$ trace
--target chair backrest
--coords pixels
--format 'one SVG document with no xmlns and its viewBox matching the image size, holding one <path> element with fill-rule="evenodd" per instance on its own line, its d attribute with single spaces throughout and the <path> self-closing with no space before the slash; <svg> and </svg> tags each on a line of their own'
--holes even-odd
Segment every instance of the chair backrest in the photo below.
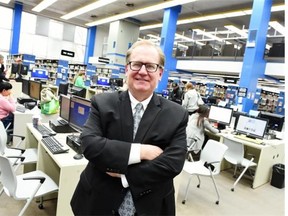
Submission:
<svg viewBox="0 0 288 216">
<path fill-rule="evenodd" d="M 7 133 L 2 121 L 0 121 L 0 153 L 2 156 L 5 152 L 7 140 Z"/>
<path fill-rule="evenodd" d="M 234 141 L 228 138 L 225 138 L 225 136 L 223 142 L 228 148 L 228 149 L 225 154 L 224 157 L 227 161 L 233 164 L 240 164 L 244 157 L 244 145 L 242 143 Z"/>
<path fill-rule="evenodd" d="M 215 163 L 211 164 L 214 166 L 213 174 L 218 174 L 220 171 L 221 166 L 221 162 L 223 159 L 225 152 L 229 148 L 222 143 L 221 143 L 215 140 L 209 139 L 206 144 L 201 153 L 200 158 L 201 161 L 209 163 L 212 162 L 218 162 L 220 163 Z"/>
<path fill-rule="evenodd" d="M 4 187 L 4 189 L 8 196 L 14 197 L 17 187 L 17 182 L 15 172 L 8 158 L 0 155 L 0 172 L 1 172 L 0 176 L 0 180 Z"/>
</svg>

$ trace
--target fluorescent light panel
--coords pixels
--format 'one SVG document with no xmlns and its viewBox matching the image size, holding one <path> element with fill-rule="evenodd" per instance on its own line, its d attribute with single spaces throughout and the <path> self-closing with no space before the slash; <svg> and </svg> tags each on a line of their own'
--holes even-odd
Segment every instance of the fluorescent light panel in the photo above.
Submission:
<svg viewBox="0 0 288 216">
<path fill-rule="evenodd" d="M 283 35 L 285 35 L 285 30 L 284 26 L 282 26 L 279 22 L 275 21 L 271 21 L 270 23 L 269 21 L 269 25 L 273 28 L 278 32 Z"/>
<path fill-rule="evenodd" d="M 224 26 L 224 27 L 231 31 L 240 35 L 246 38 L 248 37 L 248 35 L 245 30 L 242 30 L 232 25 L 228 25 Z"/>
<path fill-rule="evenodd" d="M 0 0 L 0 3 L 8 4 L 10 1 L 11 0 Z"/>
<path fill-rule="evenodd" d="M 88 26 L 95 26 L 103 24 L 108 23 L 119 20 L 124 19 L 128 17 L 134 17 L 138 15 L 144 14 L 160 10 L 167 8 L 173 7 L 179 5 L 181 5 L 193 2 L 198 0 L 173 0 L 175 1 L 170 1 L 158 4 L 140 9 L 131 11 L 126 13 L 124 13 L 106 18 L 102 19 L 92 22 L 85 24 Z"/>
<path fill-rule="evenodd" d="M 98 1 L 93 3 L 85 6 L 76 10 L 73 11 L 65 15 L 60 17 L 61 18 L 67 20 L 80 15 L 96 9 L 112 3 L 118 1 L 116 0 L 100 0 Z"/>
<path fill-rule="evenodd" d="M 48 7 L 57 1 L 58 0 L 43 0 L 42 2 L 37 5 L 33 8 L 31 9 L 36 12 L 40 12 Z"/>
</svg>

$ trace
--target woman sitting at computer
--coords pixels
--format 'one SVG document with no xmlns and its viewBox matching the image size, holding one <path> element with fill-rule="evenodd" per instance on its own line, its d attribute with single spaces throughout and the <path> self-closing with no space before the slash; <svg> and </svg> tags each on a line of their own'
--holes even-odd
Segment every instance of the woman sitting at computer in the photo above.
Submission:
<svg viewBox="0 0 288 216">
<path fill-rule="evenodd" d="M 219 130 L 213 127 L 210 123 L 208 119 L 209 113 L 210 110 L 208 106 L 202 105 L 201 104 L 195 114 L 192 114 L 189 118 L 189 120 L 186 128 L 187 138 L 187 145 L 190 146 L 191 144 L 195 144 L 191 150 L 195 151 L 194 152 L 194 153 L 198 153 L 201 149 L 203 149 L 204 145 L 203 145 L 205 137 L 205 128 L 215 134 L 220 132 Z"/>
<path fill-rule="evenodd" d="M 74 86 L 83 88 L 87 88 L 86 87 L 84 80 L 85 76 L 85 71 L 86 70 L 83 69 L 79 70 L 79 71 L 77 75 L 75 75 L 74 80 L 73 82 Z"/>
<path fill-rule="evenodd" d="M 9 129 L 13 129 L 14 116 L 13 112 L 15 112 L 16 108 L 16 103 L 12 96 L 12 87 L 11 83 L 7 82 L 1 82 L 0 85 L 0 120 L 2 121 L 5 128 L 10 124 Z"/>
</svg>

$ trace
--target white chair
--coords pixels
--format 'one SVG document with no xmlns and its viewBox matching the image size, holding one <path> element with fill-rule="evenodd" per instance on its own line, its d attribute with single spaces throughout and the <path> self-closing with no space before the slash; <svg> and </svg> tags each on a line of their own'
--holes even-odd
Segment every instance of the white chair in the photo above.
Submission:
<svg viewBox="0 0 288 216">
<path fill-rule="evenodd" d="M 19 214 L 19 216 L 22 216 L 25 211 L 33 199 L 40 197 L 40 201 L 39 208 L 43 210 L 43 196 L 58 191 L 58 187 L 56 183 L 46 174 L 39 170 L 34 171 L 19 175 L 16 176 L 15 171 L 9 159 L 4 156 L 0 156 L 0 169 L 1 173 L 0 178 L 4 188 L 5 193 L 10 197 L 14 198 L 16 200 L 26 200 L 26 203 Z"/>
<path fill-rule="evenodd" d="M 250 160 L 244 157 L 244 145 L 241 143 L 237 141 L 232 140 L 228 138 L 224 137 L 223 143 L 228 147 L 228 149 L 224 156 L 225 160 L 234 165 L 235 165 L 235 167 L 233 177 L 236 178 L 237 169 L 242 167 L 243 168 L 244 168 L 241 173 L 238 177 L 234 183 L 232 189 L 231 187 L 231 191 L 234 191 L 237 184 L 247 170 L 248 169 L 251 167 L 256 167 L 257 165 L 257 163 L 253 162 L 254 158 L 253 155 Z M 251 176 L 253 176 L 252 173 Z"/>
<path fill-rule="evenodd" d="M 16 135 L 12 135 L 20 138 L 19 142 L 15 145 L 15 148 L 10 147 L 8 148 L 6 142 L 7 144 L 7 135 L 6 131 L 2 122 L 0 120 L 0 135 L 1 133 L 0 140 L 0 155 L 11 156 L 20 156 L 25 157 L 21 164 L 35 163 L 37 162 L 37 157 L 38 159 L 37 153 L 37 149 L 35 148 L 29 148 L 25 149 L 19 148 L 20 145 L 25 138 L 26 137 Z M 10 159 L 12 162 L 13 166 L 17 165 L 21 165 L 17 162 L 20 161 L 16 158 Z M 16 169 L 18 166 L 15 167 L 15 168 Z"/>
<path fill-rule="evenodd" d="M 221 162 L 223 159 L 225 151 L 228 149 L 227 146 L 223 145 L 224 144 L 214 140 L 209 139 L 205 146 L 201 152 L 200 156 L 200 160 L 195 162 L 191 162 L 186 160 L 184 165 L 183 170 L 184 171 L 190 175 L 188 183 L 186 189 L 185 197 L 183 201 L 182 202 L 184 205 L 187 199 L 189 186 L 191 181 L 192 175 L 196 175 L 198 179 L 199 183 L 197 186 L 199 189 L 201 183 L 199 175 L 200 176 L 204 176 L 209 177 L 212 179 L 217 195 L 217 199 L 216 204 L 219 204 L 220 197 L 215 181 L 214 176 L 220 174 Z"/>
</svg>

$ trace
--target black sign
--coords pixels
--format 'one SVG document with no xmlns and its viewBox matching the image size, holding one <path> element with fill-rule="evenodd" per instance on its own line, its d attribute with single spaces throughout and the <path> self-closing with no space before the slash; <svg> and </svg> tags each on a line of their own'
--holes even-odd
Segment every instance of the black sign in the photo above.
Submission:
<svg viewBox="0 0 288 216">
<path fill-rule="evenodd" d="M 98 60 L 98 62 L 109 64 L 110 60 L 109 58 L 101 57 L 99 57 Z"/>
<path fill-rule="evenodd" d="M 75 53 L 71 51 L 63 50 L 61 50 L 61 55 L 65 56 L 74 57 Z"/>
</svg>

